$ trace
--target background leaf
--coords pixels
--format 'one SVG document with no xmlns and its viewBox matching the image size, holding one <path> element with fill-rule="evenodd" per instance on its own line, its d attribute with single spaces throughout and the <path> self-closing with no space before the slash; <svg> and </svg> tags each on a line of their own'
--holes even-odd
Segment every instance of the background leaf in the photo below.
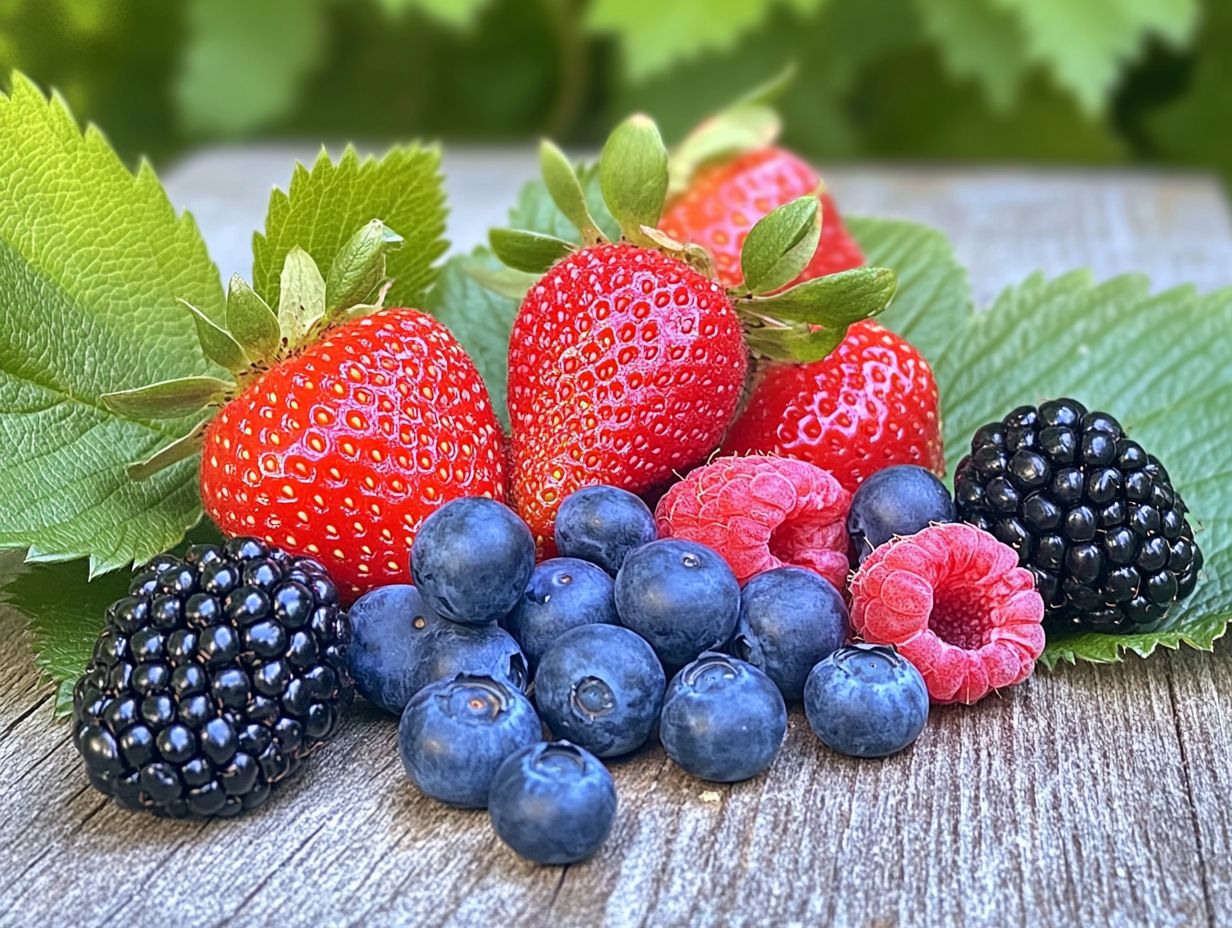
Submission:
<svg viewBox="0 0 1232 928">
<path fill-rule="evenodd" d="M 129 480 L 124 467 L 189 430 L 192 421 L 161 422 L 109 412 L 100 402 L 100 395 L 180 376 L 225 373 L 202 356 L 190 315 L 175 299 L 185 298 L 214 320 L 222 318 L 221 282 L 191 217 L 175 213 L 151 169 L 143 165 L 134 176 L 123 166 L 96 129 L 80 132 L 62 101 L 45 99 L 33 85 L 17 75 L 10 97 L 0 97 L 0 448 L 0 547 L 29 548 L 31 559 L 54 560 L 89 557 L 91 574 L 147 559 L 177 541 L 200 517 L 195 464 L 186 460 L 139 484 Z"/>
<path fill-rule="evenodd" d="M 1028 65 L 1021 24 L 1008 10 L 998 6 L 994 0 L 916 0 L 916 6 L 925 32 L 936 44 L 947 67 L 956 77 L 973 79 L 979 82 L 995 107 L 1004 111 L 1012 105 Z"/>
<path fill-rule="evenodd" d="M 323 0 L 191 0 L 186 4 L 188 19 L 188 41 L 175 93 L 184 127 L 192 133 L 238 134 L 263 125 L 279 117 L 294 103 L 305 75 L 317 61 L 322 50 L 326 23 Z"/>
<path fill-rule="evenodd" d="M 1232 444 L 1225 439 L 1232 431 L 1232 361 L 1227 350 L 1227 333 L 1232 330 L 1232 289 L 1200 296 L 1187 287 L 1152 295 L 1145 277 L 1125 276 L 1096 284 L 1085 271 L 1047 280 L 1037 275 L 1003 293 L 988 311 L 970 318 L 935 364 L 943 402 L 944 437 L 950 473 L 969 446 L 970 437 L 980 425 L 999 418 L 1016 405 L 1067 395 L 1116 416 L 1134 438 L 1163 462 L 1188 506 L 1206 564 L 1195 594 L 1173 609 L 1166 630 L 1142 635 L 1052 634 L 1041 661 L 1050 666 L 1062 660 L 1116 661 L 1125 649 L 1146 656 L 1159 646 L 1176 648 L 1182 642 L 1208 651 L 1232 615 Z"/>
<path fill-rule="evenodd" d="M 275 190 L 271 197 L 264 230 L 253 235 L 253 286 L 271 307 L 279 304 L 279 276 L 288 253 L 293 246 L 304 248 L 320 268 L 329 269 L 340 250 L 363 225 L 376 218 L 405 239 L 401 248 L 387 256 L 387 274 L 395 280 L 385 305 L 418 307 L 440 269 L 436 263 L 448 247 L 444 238 L 446 210 L 438 149 L 410 145 L 393 148 L 381 158 L 361 157 L 349 145 L 336 164 L 323 150 L 311 169 L 296 163 L 288 192 Z"/>
</svg>

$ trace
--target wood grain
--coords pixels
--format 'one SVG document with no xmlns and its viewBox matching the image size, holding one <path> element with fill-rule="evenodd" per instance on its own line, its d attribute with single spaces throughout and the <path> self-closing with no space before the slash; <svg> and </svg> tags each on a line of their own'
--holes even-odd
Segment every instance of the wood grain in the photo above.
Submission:
<svg viewBox="0 0 1232 928">
<path fill-rule="evenodd" d="M 336 740 L 317 755 L 301 779 L 248 819 L 223 823 L 170 823 L 122 812 L 88 788 L 63 726 L 50 723 L 52 691 L 39 680 L 17 615 L 0 610 L 0 926 L 51 925 L 672 925 L 1212 925 L 1232 923 L 1232 819 L 1224 799 L 1232 792 L 1232 654 L 1224 643 L 1211 655 L 1186 652 L 1112 666 L 1064 668 L 972 709 L 938 710 L 914 750 L 882 762 L 856 762 L 825 752 L 794 711 L 785 752 L 767 776 L 728 787 L 699 783 L 671 766 L 657 747 L 613 766 L 622 805 L 613 836 L 595 860 L 569 868 L 536 868 L 519 860 L 496 841 L 483 814 L 450 811 L 421 798 L 404 779 L 395 752 L 395 722 L 363 707 L 355 711 Z M 941 226 L 952 236 L 982 301 L 1031 270 L 1093 265 L 1101 275 L 1143 269 L 1161 285 L 1191 280 L 1206 288 L 1231 282 L 1232 225 L 1217 186 L 1205 177 L 979 171 L 836 169 L 828 178 L 849 210 L 912 217 Z M 170 180 L 180 200 L 210 215 L 246 216 L 218 178 L 243 177 L 232 189 L 254 189 L 272 168 L 274 153 L 239 153 L 199 158 Z M 529 161 L 464 152 L 456 174 L 473 178 L 485 201 L 507 202 Z M 455 193 L 455 214 L 468 211 L 467 186 Z"/>
</svg>

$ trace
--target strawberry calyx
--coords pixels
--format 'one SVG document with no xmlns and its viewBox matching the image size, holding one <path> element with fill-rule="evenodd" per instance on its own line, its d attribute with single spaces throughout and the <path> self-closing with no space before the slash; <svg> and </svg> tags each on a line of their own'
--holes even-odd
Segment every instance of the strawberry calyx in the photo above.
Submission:
<svg viewBox="0 0 1232 928">
<path fill-rule="evenodd" d="M 726 292 L 744 327 L 749 349 L 767 359 L 806 363 L 822 359 L 841 342 L 850 324 L 880 313 L 891 303 L 897 278 L 888 268 L 860 267 L 784 288 L 801 274 L 817 250 L 823 221 L 819 190 L 780 206 L 763 217 L 749 231 L 740 254 L 744 282 Z M 679 241 L 658 228 L 670 186 L 670 159 L 657 127 L 649 117 L 635 113 L 616 128 L 603 147 L 597 170 L 603 201 L 621 229 L 621 241 L 670 255 L 712 279 L 716 277 L 714 261 L 705 249 L 696 243 Z M 474 270 L 479 283 L 510 297 L 521 298 L 540 274 L 579 249 L 578 243 L 528 230 L 493 229 L 489 238 L 493 252 L 509 269 L 508 273 Z M 582 249 L 608 241 L 590 213 L 579 173 L 557 146 L 545 140 L 539 150 L 545 187 L 559 211 L 579 230 Z M 733 153 L 716 142 L 693 142 L 691 158 L 703 151 Z M 732 133 L 724 137 L 764 145 L 766 135 Z M 756 100 L 732 107 L 737 114 L 766 105 Z M 713 117 L 722 124 L 727 116 Z"/>
<path fill-rule="evenodd" d="M 376 218 L 357 231 L 338 254 L 325 276 L 304 249 L 295 247 L 288 251 L 280 277 L 280 300 L 276 311 L 239 275 L 233 276 L 228 286 L 224 328 L 187 301 L 179 301 L 191 315 L 204 356 L 230 373 L 230 379 L 208 376 L 178 378 L 101 396 L 104 405 L 118 413 L 160 419 L 181 418 L 226 405 L 254 380 L 319 339 L 328 328 L 379 311 L 392 282 L 386 275 L 386 254 L 401 245 L 403 238 Z M 138 481 L 199 452 L 208 418 L 197 422 L 186 434 L 127 468 L 129 477 Z"/>
</svg>

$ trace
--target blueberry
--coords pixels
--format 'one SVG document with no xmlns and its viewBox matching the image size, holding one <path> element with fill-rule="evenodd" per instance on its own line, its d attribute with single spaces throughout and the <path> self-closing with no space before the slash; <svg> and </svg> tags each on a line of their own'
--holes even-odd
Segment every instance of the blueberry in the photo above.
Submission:
<svg viewBox="0 0 1232 928">
<path fill-rule="evenodd" d="M 427 517 L 417 533 L 411 555 L 412 577 L 429 608 L 446 619 L 466 624 L 482 625 L 497 621 L 512 609 L 523 592 L 534 568 L 535 548 L 532 533 L 522 520 L 506 506 L 487 498 L 472 497 L 450 501 Z"/>
<path fill-rule="evenodd" d="M 740 615 L 731 650 L 736 656 L 758 668 L 773 680 L 787 700 L 801 699 L 806 678 L 814 665 L 843 644 L 848 632 L 848 610 L 839 592 L 827 581 L 812 571 L 794 567 L 784 567 L 764 572 L 751 578 L 742 589 Z"/>
<path fill-rule="evenodd" d="M 582 861 L 596 852 L 610 832 L 617 808 L 617 796 L 611 775 L 593 754 L 566 741 L 537 743 L 516 751 L 503 762 L 492 782 L 488 804 L 492 825 L 502 840 L 521 856 L 540 864 L 562 865 Z"/>
<path fill-rule="evenodd" d="M 652 512 L 640 498 L 625 490 L 610 486 L 600 485 L 580 489 L 566 498 L 560 507 L 555 525 L 555 540 L 559 554 L 583 559 L 597 564 L 614 577 L 630 552 L 652 541 L 657 537 L 655 521 Z"/>
<path fill-rule="evenodd" d="M 407 702 L 422 685 L 419 670 L 435 629 L 446 622 L 427 609 L 417 589 L 409 584 L 397 584 L 371 590 L 356 600 L 349 610 L 352 636 L 347 655 L 349 667 L 358 691 L 381 709 L 400 714 Z"/>
<path fill-rule="evenodd" d="M 722 783 L 748 779 L 766 770 L 778 754 L 786 732 L 787 714 L 783 696 L 770 678 L 745 661 L 709 651 L 681 670 L 668 686 L 660 721 L 660 740 L 671 759 L 693 776 Z"/>
<path fill-rule="evenodd" d="M 853 493 L 847 524 L 857 562 L 861 563 L 871 551 L 895 537 L 913 535 L 932 523 L 952 522 L 956 519 L 954 502 L 944 484 L 929 471 L 916 465 L 898 465 L 885 468 L 872 474 Z M 1020 452 L 1014 456 L 1016 461 L 1020 456 L 1031 452 Z"/>
<path fill-rule="evenodd" d="M 621 623 L 647 639 L 665 667 L 678 667 L 687 663 L 704 651 L 720 648 L 728 642 L 739 618 L 740 587 L 729 566 L 714 550 L 694 542 L 675 539 L 652 541 L 630 554 L 617 575 L 615 583 L 615 602 Z"/>
<path fill-rule="evenodd" d="M 520 691 L 490 677 L 461 674 L 449 680 L 441 680 L 419 691 L 407 704 L 399 724 L 399 750 L 406 773 L 413 783 L 430 797 L 451 805 L 472 808 L 485 808 L 492 779 L 502 762 L 513 752 L 539 741 L 543 730 L 532 706 Z"/>
<path fill-rule="evenodd" d="M 537 566 L 522 596 L 503 624 L 518 641 L 533 673 L 542 656 L 563 632 L 575 627 L 592 624 L 616 624 L 617 619 L 613 596 L 613 580 L 606 572 L 594 564 L 573 557 L 560 557 L 547 560 Z"/>
<path fill-rule="evenodd" d="M 924 681 L 918 670 L 892 647 L 862 643 L 839 649 L 818 663 L 809 676 L 804 689 L 804 705 L 810 726 L 824 745 L 835 751 L 857 757 L 882 757 L 901 751 L 913 743 L 922 731 L 928 716 L 929 698 Z"/>
<path fill-rule="evenodd" d="M 661 711 L 666 679 L 661 665 L 647 641 L 624 627 L 609 625 L 589 625 L 566 631 L 544 656 L 535 679 L 535 696 L 543 721 L 556 736 L 567 739 L 605 758 L 634 751 L 649 739 Z"/>
<path fill-rule="evenodd" d="M 492 677 L 520 690 L 525 690 L 530 680 L 525 658 L 516 641 L 504 630 L 494 625 L 466 626 L 440 619 L 424 647 L 413 677 L 413 690 L 417 691 L 431 683 L 460 674 L 466 674 Z"/>
</svg>

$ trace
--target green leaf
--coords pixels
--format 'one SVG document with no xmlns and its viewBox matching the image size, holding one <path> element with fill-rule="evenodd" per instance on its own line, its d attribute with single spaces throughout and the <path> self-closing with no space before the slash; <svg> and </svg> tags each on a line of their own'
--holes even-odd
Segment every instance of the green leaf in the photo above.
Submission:
<svg viewBox="0 0 1232 928">
<path fill-rule="evenodd" d="M 616 127 L 605 143 L 599 162 L 599 180 L 605 201 L 626 236 L 635 241 L 640 240 L 640 226 L 657 226 L 662 212 L 668 184 L 667 153 L 657 127 L 649 117 L 636 113 Z"/>
<path fill-rule="evenodd" d="M 401 247 L 403 240 L 401 236 L 386 226 L 378 219 L 374 219 L 358 231 L 343 247 L 331 266 L 326 284 L 326 313 L 330 314 L 347 307 L 366 302 L 386 279 L 387 253 Z"/>
<path fill-rule="evenodd" d="M 454 28 L 465 29 L 473 27 L 479 15 L 491 0 L 377 0 L 389 15 L 398 15 L 412 9 L 420 11 L 437 21 Z"/>
<path fill-rule="evenodd" d="M 540 143 L 540 164 L 544 183 L 555 205 L 575 227 L 584 242 L 591 244 L 602 241 L 604 237 L 590 213 L 577 171 L 561 150 L 550 141 L 545 139 Z"/>
<path fill-rule="evenodd" d="M 209 376 L 191 376 L 164 381 L 138 388 L 104 394 L 101 398 L 104 405 L 113 412 L 124 415 L 158 418 L 178 418 L 198 412 L 210 404 L 217 401 L 236 385 L 232 382 Z"/>
<path fill-rule="evenodd" d="M 791 324 L 751 328 L 746 331 L 746 340 L 751 350 L 771 360 L 803 364 L 822 360 L 840 344 L 846 333 L 846 328 L 824 329 L 802 324 Z"/>
<path fill-rule="evenodd" d="M 780 0 L 634 0 L 596 0 L 590 6 L 585 23 L 592 32 L 614 35 L 619 38 L 628 73 L 634 82 L 644 80 L 704 51 L 725 50 L 733 47 L 741 37 L 765 20 L 771 9 L 778 5 L 789 5 L 802 12 L 809 12 L 820 6 L 821 0 L 793 0 L 787 4 Z"/>
<path fill-rule="evenodd" d="M 807 195 L 780 206 L 764 216 L 749 230 L 741 252 L 741 266 L 745 289 L 753 293 L 767 293 L 787 284 L 801 273 L 815 253 L 820 236 L 822 219 L 819 199 L 814 195 Z"/>
<path fill-rule="evenodd" d="M 937 363 L 971 316 L 972 306 L 966 269 L 959 264 L 945 235 L 936 229 L 905 221 L 853 216 L 845 216 L 846 225 L 859 244 L 869 264 L 893 269 L 898 280 L 893 302 L 877 319 L 878 323 L 896 331 L 910 342 L 932 363 Z"/>
<path fill-rule="evenodd" d="M 440 268 L 435 264 L 448 248 L 444 237 L 446 212 L 438 149 L 413 145 L 392 148 L 382 159 L 362 158 L 348 145 L 336 165 L 323 150 L 311 169 L 296 164 L 288 193 L 276 189 L 271 197 L 264 232 L 254 234 L 254 288 L 271 307 L 280 304 L 279 276 L 288 253 L 294 245 L 304 248 L 320 268 L 329 268 L 357 229 L 377 217 L 388 227 L 399 231 L 406 241 L 400 250 L 387 256 L 387 275 L 396 281 L 387 298 L 391 306 L 419 306 Z"/>
<path fill-rule="evenodd" d="M 324 317 L 326 306 L 326 284 L 315 261 L 301 248 L 297 246 L 288 251 L 280 278 L 280 295 L 278 319 L 281 334 L 286 343 L 293 346 L 301 344 L 309 332 Z"/>
<path fill-rule="evenodd" d="M 207 420 L 200 423 L 185 435 L 160 448 L 143 460 L 129 464 L 125 471 L 133 481 L 145 480 L 180 461 L 188 459 L 200 453 L 203 447 L 205 430 L 208 424 Z"/>
<path fill-rule="evenodd" d="M 198 338 L 205 356 L 219 365 L 233 372 L 245 370 L 249 366 L 250 360 L 242 347 L 231 334 L 221 327 L 190 303 L 181 299 L 180 302 L 192 315 Z"/>
<path fill-rule="evenodd" d="M 896 291 L 897 283 L 895 273 L 887 268 L 864 266 L 812 279 L 775 295 L 741 302 L 739 306 L 750 306 L 754 312 L 784 320 L 844 329 L 852 323 L 878 315 L 888 306 Z"/>
<path fill-rule="evenodd" d="M 1029 65 L 1021 23 L 1010 11 L 989 0 L 916 0 L 916 6 L 926 34 L 935 42 L 949 71 L 958 78 L 972 78 L 979 82 L 993 106 L 1000 110 L 1007 110 L 1013 102 Z"/>
<path fill-rule="evenodd" d="M 501 261 L 511 268 L 524 272 L 541 274 L 557 261 L 575 249 L 572 243 L 544 234 L 522 230 L 497 228 L 490 231 L 489 238 L 491 249 Z"/>
<path fill-rule="evenodd" d="M 542 275 L 520 271 L 504 266 L 493 268 L 478 261 L 464 262 L 467 273 L 483 286 L 497 294 L 521 302 L 529 289 Z"/>
<path fill-rule="evenodd" d="M 176 377 L 222 373 L 204 357 L 197 336 L 176 299 L 187 299 L 211 319 L 221 319 L 223 298 L 218 276 L 191 216 L 176 213 L 148 165 L 130 174 L 96 129 L 80 132 L 61 99 L 46 100 L 28 80 L 16 74 L 10 97 L 0 96 L 0 448 L 0 547 L 27 548 L 34 561 L 89 557 L 91 574 L 148 558 L 174 544 L 201 515 L 196 466 L 187 460 L 137 485 L 124 472 L 128 463 L 178 438 L 192 427 L 192 420 L 162 422 L 145 417 L 118 415 L 103 406 L 100 396 Z"/>
<path fill-rule="evenodd" d="M 298 97 L 303 80 L 322 55 L 326 33 L 326 8 L 321 0 L 191 0 L 187 5 L 189 39 L 183 58 L 182 71 L 173 89 L 186 128 L 195 134 L 237 135 L 271 122 L 290 110 Z"/>
<path fill-rule="evenodd" d="M 781 120 L 777 112 L 768 106 L 759 104 L 746 104 L 726 110 L 703 123 L 680 143 L 671 153 L 669 160 L 669 194 L 684 192 L 697 168 L 709 162 L 771 145 L 781 132 Z"/>
<path fill-rule="evenodd" d="M 429 295 L 426 306 L 427 311 L 449 328 L 475 363 L 487 386 L 496 413 L 507 429 L 508 423 L 506 400 L 509 337 L 520 303 L 519 299 L 501 295 L 481 284 L 472 273 L 476 265 L 491 271 L 499 271 L 503 266 L 487 249 L 477 248 L 469 255 L 456 255 L 446 262 L 436 286 Z"/>
<path fill-rule="evenodd" d="M 543 179 L 528 181 L 521 189 L 517 202 L 509 211 L 509 227 L 542 233 L 578 244 L 584 244 L 579 229 L 556 207 Z M 599 181 L 597 164 L 579 166 L 576 170 L 585 195 L 587 208 L 605 238 L 614 241 L 620 237 L 621 230 L 604 201 Z"/>
<path fill-rule="evenodd" d="M 969 319 L 935 366 L 943 404 L 944 439 L 951 472 L 978 426 L 999 418 L 1016 405 L 1067 395 L 1116 416 L 1132 436 L 1163 462 L 1188 506 L 1207 563 L 1195 593 L 1172 610 L 1167 628 L 1150 634 L 1124 636 L 1064 633 L 1051 635 L 1042 661 L 1047 665 L 1076 660 L 1111 661 L 1127 650 L 1146 656 L 1156 648 L 1185 644 L 1208 650 L 1232 616 L 1232 444 L 1225 439 L 1232 431 L 1232 366 L 1215 346 L 1225 345 L 1232 323 L 1232 289 L 1200 296 L 1186 286 L 1153 295 L 1145 278 L 1125 275 L 1096 285 L 1085 271 L 1049 280 L 1037 275 L 1003 293 L 992 308 Z"/>
<path fill-rule="evenodd" d="M 277 315 L 241 276 L 233 275 L 229 285 L 226 307 L 226 322 L 231 333 L 252 359 L 271 359 L 280 347 L 281 333 Z"/>
<path fill-rule="evenodd" d="M 993 5 L 1017 17 L 1025 33 L 1030 56 L 1049 68 L 1058 83 L 1073 95 L 1089 115 L 1098 114 L 1104 109 L 1124 65 L 1141 50 L 1148 38 L 1157 38 L 1176 46 L 1187 41 L 1198 22 L 1200 7 L 1198 0 L 1087 0 L 1081 3 L 1070 0 L 987 0 Z"/>
</svg>

